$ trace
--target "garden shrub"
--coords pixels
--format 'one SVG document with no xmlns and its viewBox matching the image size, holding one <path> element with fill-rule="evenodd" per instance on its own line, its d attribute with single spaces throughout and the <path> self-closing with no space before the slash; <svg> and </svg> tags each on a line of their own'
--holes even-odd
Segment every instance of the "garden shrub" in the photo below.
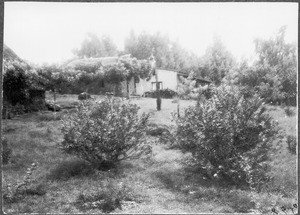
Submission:
<svg viewBox="0 0 300 215">
<path fill-rule="evenodd" d="M 159 125 L 151 123 L 150 125 L 149 123 L 147 130 L 146 129 L 146 134 L 152 136 L 161 136 L 161 135 L 170 133 L 167 127 L 163 125 Z"/>
<path fill-rule="evenodd" d="M 173 98 L 178 95 L 177 94 L 175 91 L 174 91 L 170 89 L 161 89 L 160 91 L 159 89 L 159 93 L 162 99 L 163 98 Z M 156 98 L 157 96 L 157 92 L 155 91 L 148 91 L 150 92 L 145 92 L 146 97 Z"/>
<path fill-rule="evenodd" d="M 139 118 L 138 114 L 139 106 L 125 102 L 118 98 L 106 97 L 105 100 L 95 103 L 87 101 L 82 102 L 77 108 L 75 112 L 65 118 L 62 130 L 64 138 L 60 145 L 63 150 L 68 153 L 77 155 L 79 157 L 87 161 L 99 169 L 108 169 L 114 167 L 120 160 L 138 158 L 143 154 L 150 152 L 150 146 L 146 144 L 145 137 L 145 131 L 149 116 L 148 114 L 143 114 Z"/>
<path fill-rule="evenodd" d="M 277 125 L 273 123 L 271 118 L 266 112 L 261 99 L 256 95 L 251 98 L 246 99 L 243 95 L 237 88 L 229 86 L 221 85 L 216 91 L 212 98 L 203 102 L 197 104 L 196 106 L 187 108 L 182 116 L 176 118 L 177 125 L 176 138 L 176 145 L 185 152 L 191 152 L 193 159 L 190 163 L 192 165 L 200 166 L 203 172 L 212 178 L 219 178 L 236 185 L 250 185 L 249 179 L 252 179 L 251 184 L 257 187 L 261 180 L 265 179 L 269 167 L 268 162 L 269 158 L 268 153 L 272 148 L 272 141 L 277 137 L 278 131 Z"/>
<path fill-rule="evenodd" d="M 112 212 L 117 209 L 122 209 L 122 204 L 127 201 L 142 202 L 142 196 L 129 186 L 122 181 L 110 180 L 106 180 L 100 182 L 98 189 L 93 191 L 84 193 L 84 192 L 80 193 L 77 197 L 75 202 L 76 207 L 83 211 L 94 209 L 100 209 L 103 213 L 107 213 Z"/>
<path fill-rule="evenodd" d="M 9 161 L 11 157 L 12 153 L 12 149 L 10 147 L 6 138 L 2 138 L 2 160 L 3 164 L 8 164 Z"/>
<path fill-rule="evenodd" d="M 55 111 L 56 112 L 61 110 L 61 106 L 57 104 L 52 103 L 54 102 L 47 101 L 46 104 L 45 104 L 48 109 L 48 110 L 53 111 Z"/>
<path fill-rule="evenodd" d="M 88 93 L 84 92 L 82 94 L 81 92 L 78 96 L 78 100 L 84 100 L 92 98 L 90 97 L 92 96 Z"/>
</svg>

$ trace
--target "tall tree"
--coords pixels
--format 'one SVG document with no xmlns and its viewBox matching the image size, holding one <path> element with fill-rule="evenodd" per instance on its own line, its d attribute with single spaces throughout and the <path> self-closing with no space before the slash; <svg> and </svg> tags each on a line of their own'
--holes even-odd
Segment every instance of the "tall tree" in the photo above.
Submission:
<svg viewBox="0 0 300 215">
<path fill-rule="evenodd" d="M 167 35 L 162 35 L 159 33 L 151 34 L 144 32 L 137 36 L 132 30 L 129 35 L 125 40 L 125 52 L 130 54 L 134 57 L 138 59 L 148 59 L 153 53 L 156 63 L 156 67 L 159 68 L 172 69 L 177 70 L 190 67 L 195 66 L 195 61 L 198 61 L 198 58 L 184 49 L 176 42 L 172 42 Z"/>
<path fill-rule="evenodd" d="M 212 81 L 217 85 L 221 84 L 222 81 L 225 76 L 232 70 L 235 65 L 235 60 L 231 53 L 229 52 L 218 37 L 215 37 L 212 46 L 209 47 L 206 51 L 205 55 L 203 57 L 204 66 L 204 70 L 202 70 L 202 76 L 209 78 Z"/>
<path fill-rule="evenodd" d="M 80 57 L 85 57 L 89 58 L 94 57 L 99 57 L 116 56 L 118 52 L 116 46 L 108 35 L 105 35 L 100 38 L 95 34 L 93 33 L 88 33 L 86 38 L 85 39 L 82 43 L 80 48 L 74 50 L 74 54 Z"/>
<path fill-rule="evenodd" d="M 297 59 L 296 50 L 297 48 L 295 44 L 286 43 L 284 37 L 285 39 L 286 26 L 282 26 L 276 35 L 267 40 L 260 39 L 256 39 L 255 42 L 256 51 L 258 56 L 258 59 L 255 65 L 260 68 L 268 68 L 268 78 L 266 82 L 270 82 L 274 78 L 279 79 L 273 82 L 280 82 L 281 91 L 284 95 L 285 99 L 290 101 L 291 103 L 293 99 L 295 104 L 297 93 Z"/>
</svg>

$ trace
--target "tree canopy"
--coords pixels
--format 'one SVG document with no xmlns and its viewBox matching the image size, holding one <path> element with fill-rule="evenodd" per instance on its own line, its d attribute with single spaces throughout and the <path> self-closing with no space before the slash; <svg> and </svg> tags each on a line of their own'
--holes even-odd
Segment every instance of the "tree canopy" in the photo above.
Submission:
<svg viewBox="0 0 300 215">
<path fill-rule="evenodd" d="M 88 33 L 86 38 L 85 39 L 82 43 L 80 48 L 73 51 L 74 54 L 79 57 L 85 57 L 89 58 L 94 57 L 99 57 L 116 56 L 118 53 L 116 45 L 114 44 L 112 40 L 108 35 L 103 35 L 100 39 L 96 34 L 92 33 Z"/>
</svg>

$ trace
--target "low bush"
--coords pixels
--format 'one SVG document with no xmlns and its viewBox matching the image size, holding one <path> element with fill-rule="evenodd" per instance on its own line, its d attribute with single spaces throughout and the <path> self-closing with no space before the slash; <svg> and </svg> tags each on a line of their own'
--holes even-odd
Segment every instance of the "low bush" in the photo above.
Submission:
<svg viewBox="0 0 300 215">
<path fill-rule="evenodd" d="M 135 193 L 135 191 L 121 181 L 121 182 L 111 180 L 107 180 L 101 182 L 98 189 L 94 191 L 87 193 L 80 193 L 74 203 L 76 207 L 83 211 L 94 209 L 99 209 L 104 213 L 108 213 L 112 212 L 117 209 L 122 209 L 122 204 L 126 201 L 134 201 L 141 202 L 140 194 Z"/>
<path fill-rule="evenodd" d="M 8 143 L 7 139 L 6 138 L 2 138 L 2 160 L 3 164 L 8 164 L 8 163 L 10 159 L 12 154 L 12 150 Z"/>
<path fill-rule="evenodd" d="M 177 129 L 176 134 L 176 144 L 181 150 L 192 153 L 193 159 L 193 165 L 200 166 L 207 175 L 212 178 L 219 178 L 232 184 L 250 186 L 248 185 L 258 186 L 267 176 L 269 156 L 268 155 L 272 148 L 272 141 L 277 137 L 278 131 L 277 125 L 273 122 L 271 117 L 266 113 L 262 101 L 257 95 L 246 99 L 237 88 L 223 85 L 216 89 L 215 94 L 209 99 L 192 107 L 186 109 L 184 115 L 176 118 Z"/>
<path fill-rule="evenodd" d="M 90 97 L 92 96 L 88 93 L 84 92 L 78 95 L 78 100 L 84 100 L 92 98 Z"/>
<path fill-rule="evenodd" d="M 71 177 L 86 176 L 90 175 L 94 173 L 94 170 L 91 165 L 85 162 L 86 161 L 76 160 L 73 160 L 69 161 L 65 161 L 59 164 L 51 170 L 48 176 L 48 179 L 53 180 L 67 180 L 71 178 Z"/>
<path fill-rule="evenodd" d="M 149 124 L 148 128 L 147 129 L 146 134 L 152 136 L 160 136 L 164 134 L 168 134 L 169 132 L 169 131 L 165 126 L 153 124 Z"/>
<path fill-rule="evenodd" d="M 150 115 L 144 114 L 140 117 L 138 115 L 139 106 L 133 104 L 127 103 L 117 98 L 112 98 L 106 97 L 105 100 L 94 104 L 91 102 L 84 102 L 79 105 L 74 113 L 67 116 L 64 120 L 62 131 L 64 136 L 64 138 L 60 145 L 60 146 L 66 153 L 74 154 L 90 163 L 99 169 L 103 170 L 113 168 L 120 160 L 139 158 L 142 154 L 146 154 L 150 152 L 151 148 L 145 141 L 145 134 L 146 126 Z"/>
<path fill-rule="evenodd" d="M 288 147 L 287 145 L 288 151 L 292 154 L 296 154 L 297 152 L 297 140 L 295 136 L 289 135 L 287 137 L 287 143 Z"/>
<path fill-rule="evenodd" d="M 170 89 L 161 89 L 160 91 L 159 89 L 159 93 L 162 99 L 163 98 L 173 98 L 178 95 L 177 94 L 175 91 L 174 91 Z M 148 91 L 150 92 L 145 92 L 145 96 L 147 97 L 156 98 L 157 96 L 157 92 L 155 91 Z"/>
<path fill-rule="evenodd" d="M 48 109 L 48 110 L 53 111 L 55 111 L 56 112 L 61 110 L 61 106 L 57 104 L 55 104 L 52 102 L 48 102 L 50 101 L 46 102 L 46 104 L 45 104 Z"/>
</svg>

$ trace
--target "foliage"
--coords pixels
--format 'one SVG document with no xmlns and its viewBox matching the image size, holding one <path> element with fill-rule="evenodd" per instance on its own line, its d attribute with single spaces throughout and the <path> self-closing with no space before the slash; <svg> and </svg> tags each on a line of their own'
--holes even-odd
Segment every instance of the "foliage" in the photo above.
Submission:
<svg viewBox="0 0 300 215">
<path fill-rule="evenodd" d="M 100 39 L 96 34 L 92 33 L 88 33 L 86 38 L 82 43 L 80 49 L 76 49 L 72 52 L 76 55 L 80 57 L 88 57 L 86 58 L 95 57 L 99 57 L 114 56 L 118 53 L 116 45 L 115 45 L 110 37 L 106 35 L 103 35 Z"/>
<path fill-rule="evenodd" d="M 35 163 L 32 163 L 32 164 L 27 170 L 26 174 L 21 182 L 14 185 L 11 185 L 11 184 L 4 181 L 5 182 L 4 185 L 3 198 L 5 202 L 11 203 L 15 202 L 22 198 L 23 198 L 24 193 L 26 193 L 26 191 L 31 183 L 32 183 L 32 175 L 37 166 Z M 6 186 L 5 184 L 6 182 Z"/>
<path fill-rule="evenodd" d="M 158 91 L 158 92 L 162 99 L 163 98 L 174 98 L 177 94 L 176 92 L 170 89 L 162 89 Z M 157 96 L 157 91 L 148 91 L 150 92 L 145 92 L 145 96 L 147 97 L 156 98 Z"/>
<path fill-rule="evenodd" d="M 198 94 L 199 94 L 200 90 L 197 86 L 196 88 L 196 81 L 194 78 L 194 73 L 192 72 L 191 71 L 189 75 L 187 78 L 181 77 L 179 77 L 180 81 L 179 82 L 178 93 L 180 98 L 183 99 L 196 99 Z"/>
<path fill-rule="evenodd" d="M 287 141 L 288 149 L 291 154 L 297 154 L 297 140 L 295 136 L 289 135 L 287 137 Z"/>
<path fill-rule="evenodd" d="M 167 127 L 162 125 L 159 125 L 151 123 L 152 124 L 149 124 L 147 129 L 146 134 L 152 136 L 157 136 L 166 135 L 170 133 Z"/>
<path fill-rule="evenodd" d="M 237 80 L 236 83 L 249 88 L 253 88 L 269 103 L 284 103 L 288 105 L 296 105 L 297 89 L 297 68 L 296 45 L 287 43 L 284 40 L 286 27 L 282 27 L 276 35 L 268 40 L 258 39 L 255 40 L 255 45 L 258 59 L 253 66 L 249 66 L 242 64 L 238 70 Z"/>
<path fill-rule="evenodd" d="M 29 85 L 27 75 L 26 77 L 25 69 L 18 63 L 14 63 L 10 65 L 9 65 L 7 69 L 5 70 L 3 78 L 3 99 L 13 105 L 15 105 L 18 103 L 23 104 L 23 105 L 27 103 L 28 99 L 28 94 L 27 90 L 29 89 Z"/>
<path fill-rule="evenodd" d="M 102 181 L 97 189 L 91 193 L 80 193 L 75 201 L 76 207 L 84 211 L 92 209 L 100 209 L 103 213 L 107 213 L 112 212 L 117 209 L 122 209 L 122 204 L 126 201 L 140 201 L 139 194 L 135 193 L 134 190 L 121 180 L 120 182 L 108 179 L 109 180 Z"/>
<path fill-rule="evenodd" d="M 55 91 L 57 92 L 61 91 L 67 87 L 72 81 L 73 77 L 69 74 L 63 71 L 62 67 L 61 67 L 57 65 L 53 64 L 51 65 L 44 65 L 37 69 L 37 73 L 40 78 L 40 84 L 44 86 L 45 90 Z"/>
<path fill-rule="evenodd" d="M 165 35 L 161 35 L 160 33 L 152 34 L 147 33 L 143 31 L 140 35 L 136 35 L 132 30 L 129 35 L 125 41 L 125 52 L 130 54 L 134 57 L 138 59 L 147 59 L 153 54 L 155 58 L 157 67 L 159 68 L 172 69 L 180 69 L 192 67 L 198 65 L 199 60 L 197 56 L 187 51 L 180 46 L 177 42 L 173 42 Z"/>
<path fill-rule="evenodd" d="M 121 81 L 126 81 L 126 82 L 128 86 L 128 83 L 131 78 L 137 79 L 142 78 L 147 78 L 150 76 L 151 66 L 150 62 L 147 60 L 137 60 L 136 58 L 126 57 L 122 57 L 116 64 L 108 65 L 104 67 L 104 80 L 115 85 L 115 94 L 121 94 L 120 89 L 119 90 Z M 127 85 L 127 88 L 127 93 L 129 93 L 129 90 Z"/>
<path fill-rule="evenodd" d="M 74 154 L 101 169 L 110 168 L 117 164 L 120 160 L 137 158 L 149 151 L 149 146 L 145 145 L 144 138 L 145 129 L 149 116 L 144 114 L 139 118 L 138 113 L 139 106 L 128 103 L 122 103 L 120 99 L 106 97 L 105 100 L 97 103 L 93 107 L 92 103 L 86 102 L 81 103 L 77 108 L 77 111 L 65 119 L 62 131 L 64 135 L 64 138 L 60 145 L 63 150 L 68 153 Z"/>
<path fill-rule="evenodd" d="M 2 138 L 2 142 L 1 140 L 2 146 L 2 160 L 3 164 L 8 164 L 9 161 L 11 157 L 12 151 L 11 147 L 10 147 L 6 138 Z"/>
<path fill-rule="evenodd" d="M 239 185 L 247 185 L 249 176 L 253 177 L 253 183 L 258 183 L 265 178 L 268 168 L 267 162 L 269 158 L 268 154 L 271 149 L 271 144 L 278 131 L 270 116 L 265 113 L 266 109 L 263 106 L 262 100 L 257 95 L 252 98 L 245 99 L 241 93 L 234 87 L 222 85 L 216 89 L 215 95 L 207 101 L 198 104 L 194 107 L 190 107 L 186 109 L 184 115 L 176 118 L 177 128 L 176 134 L 178 147 L 184 151 L 191 152 L 193 157 L 192 164 L 202 167 L 204 173 L 211 177 L 222 178 L 229 182 Z"/>
<path fill-rule="evenodd" d="M 228 51 L 219 38 L 215 38 L 214 41 L 213 45 L 207 49 L 205 55 L 204 53 L 203 60 L 204 62 L 201 67 L 203 68 L 200 73 L 201 77 L 210 79 L 217 86 L 221 84 L 223 80 L 231 71 L 235 65 L 235 60 L 230 52 Z"/>
<path fill-rule="evenodd" d="M 48 110 L 56 112 L 61 110 L 61 106 L 57 104 L 55 104 L 52 102 L 48 101 L 47 103 L 46 101 L 46 106 L 48 109 Z"/>
<path fill-rule="evenodd" d="M 88 93 L 84 92 L 80 94 L 79 93 L 78 98 L 80 100 L 84 100 L 92 98 L 90 97 L 92 96 Z"/>
</svg>

